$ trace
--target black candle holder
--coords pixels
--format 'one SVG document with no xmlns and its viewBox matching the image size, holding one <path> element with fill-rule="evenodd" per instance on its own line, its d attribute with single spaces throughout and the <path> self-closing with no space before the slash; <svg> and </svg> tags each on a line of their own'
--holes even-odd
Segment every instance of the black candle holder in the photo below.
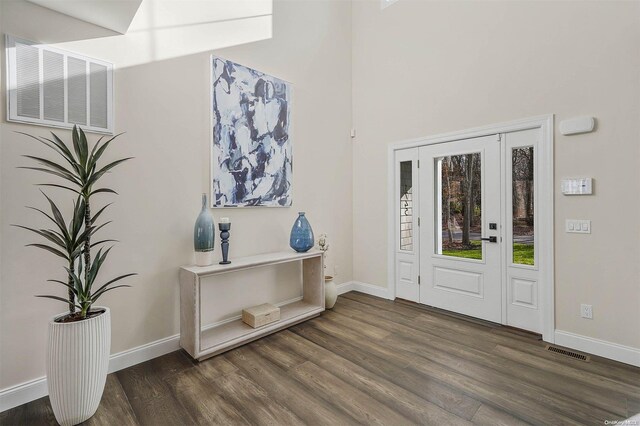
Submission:
<svg viewBox="0 0 640 426">
<path fill-rule="evenodd" d="M 218 263 L 220 264 L 228 264 L 232 263 L 228 259 L 229 242 L 231 223 L 217 223 L 220 231 L 221 245 L 223 260 Z"/>
</svg>

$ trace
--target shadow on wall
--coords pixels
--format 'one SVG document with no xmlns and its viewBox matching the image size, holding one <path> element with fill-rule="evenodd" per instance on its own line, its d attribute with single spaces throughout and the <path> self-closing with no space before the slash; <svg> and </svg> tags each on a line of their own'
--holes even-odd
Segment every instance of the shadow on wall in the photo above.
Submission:
<svg viewBox="0 0 640 426">
<path fill-rule="evenodd" d="M 272 0 L 255 0 L 221 1 L 199 0 L 188 1 L 166 0 L 144 0 L 132 22 L 127 33 L 123 35 L 99 26 L 36 5 L 25 0 L 0 1 L 0 29 L 4 33 L 29 40 L 50 45 L 88 56 L 112 62 L 119 68 L 194 54 L 271 38 L 272 34 Z"/>
</svg>

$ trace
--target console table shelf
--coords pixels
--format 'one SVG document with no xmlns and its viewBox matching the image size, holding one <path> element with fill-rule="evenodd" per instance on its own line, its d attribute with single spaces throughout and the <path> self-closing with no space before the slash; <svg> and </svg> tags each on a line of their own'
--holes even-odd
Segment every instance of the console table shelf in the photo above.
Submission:
<svg viewBox="0 0 640 426">
<path fill-rule="evenodd" d="M 180 285 L 180 306 L 181 312 L 180 331 L 180 344 L 194 359 L 201 360 L 231 349 L 274 332 L 319 315 L 324 310 L 323 253 L 319 251 L 311 251 L 306 253 L 284 252 L 271 253 L 236 259 L 229 265 L 213 265 L 205 267 L 190 266 L 181 268 L 179 273 Z M 200 291 L 203 277 L 211 277 L 209 285 L 215 285 L 215 276 L 270 265 L 302 261 L 302 280 L 303 292 L 302 299 L 282 306 L 280 320 L 258 328 L 252 328 L 238 319 L 227 322 L 217 326 L 203 329 L 201 322 L 201 309 Z"/>
</svg>

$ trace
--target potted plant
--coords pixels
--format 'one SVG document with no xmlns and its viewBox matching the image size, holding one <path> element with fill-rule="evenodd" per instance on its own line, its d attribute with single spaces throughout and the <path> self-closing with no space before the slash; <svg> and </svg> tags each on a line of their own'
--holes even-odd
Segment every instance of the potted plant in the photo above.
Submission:
<svg viewBox="0 0 640 426">
<path fill-rule="evenodd" d="M 45 242 L 29 244 L 64 259 L 65 280 L 51 279 L 47 281 L 62 285 L 67 288 L 66 298 L 55 295 L 40 295 L 36 296 L 63 302 L 68 305 L 68 311 L 55 316 L 49 323 L 47 353 L 47 382 L 50 400 L 57 421 L 62 425 L 75 425 L 89 418 L 96 412 L 105 386 L 110 352 L 110 312 L 108 308 L 94 305 L 104 293 L 117 288 L 130 286 L 115 283 L 134 274 L 128 273 L 98 284 L 99 273 L 112 247 L 105 249 L 101 245 L 116 241 L 108 239 L 93 241 L 94 234 L 110 222 L 98 225 L 97 220 L 110 204 L 105 205 L 94 214 L 90 213 L 93 195 L 101 193 L 117 194 L 114 190 L 98 186 L 99 179 L 106 173 L 130 158 L 120 159 L 99 167 L 99 161 L 117 135 L 105 141 L 101 137 L 91 148 L 82 129 L 74 126 L 72 133 L 72 147 L 66 144 L 53 133 L 51 138 L 37 137 L 23 133 L 50 148 L 60 156 L 58 161 L 28 155 L 24 156 L 36 162 L 37 166 L 21 167 L 61 178 L 61 182 L 39 184 L 45 187 L 61 188 L 77 194 L 73 206 L 71 219 L 67 221 L 55 202 L 42 191 L 49 204 L 48 211 L 32 207 L 52 223 L 54 227 L 41 229 L 17 225 L 44 238 Z M 92 259 L 92 249 L 97 247 L 97 254 Z"/>
<path fill-rule="evenodd" d="M 327 275 L 324 276 L 325 286 L 325 308 L 329 309 L 333 308 L 336 302 L 338 294 L 337 293 L 337 288 L 335 283 L 333 280 L 333 276 Z M 321 234 L 318 241 L 318 246 L 320 250 L 324 253 L 325 258 L 326 258 L 329 245 L 327 239 L 327 234 Z M 323 266 L 326 268 L 326 265 Z"/>
</svg>

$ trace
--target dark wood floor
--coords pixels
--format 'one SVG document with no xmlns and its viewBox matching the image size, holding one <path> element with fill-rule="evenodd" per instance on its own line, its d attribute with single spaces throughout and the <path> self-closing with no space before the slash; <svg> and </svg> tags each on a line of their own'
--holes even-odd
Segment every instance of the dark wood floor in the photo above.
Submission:
<svg viewBox="0 0 640 426">
<path fill-rule="evenodd" d="M 620 420 L 640 412 L 640 369 L 597 357 L 586 363 L 546 351 L 543 343 L 533 336 L 478 321 L 469 321 L 413 304 L 389 301 L 353 292 L 340 297 L 334 309 L 317 318 L 200 363 L 193 362 L 185 352 L 178 351 L 109 375 L 101 406 L 95 416 L 86 423 L 91 425 L 288 424 L 382 424 L 386 425 L 423 424 L 484 424 L 488 425 L 549 424 L 602 424 L 606 420 Z M 47 397 L 0 414 L 0 424 L 56 424 Z"/>
</svg>

